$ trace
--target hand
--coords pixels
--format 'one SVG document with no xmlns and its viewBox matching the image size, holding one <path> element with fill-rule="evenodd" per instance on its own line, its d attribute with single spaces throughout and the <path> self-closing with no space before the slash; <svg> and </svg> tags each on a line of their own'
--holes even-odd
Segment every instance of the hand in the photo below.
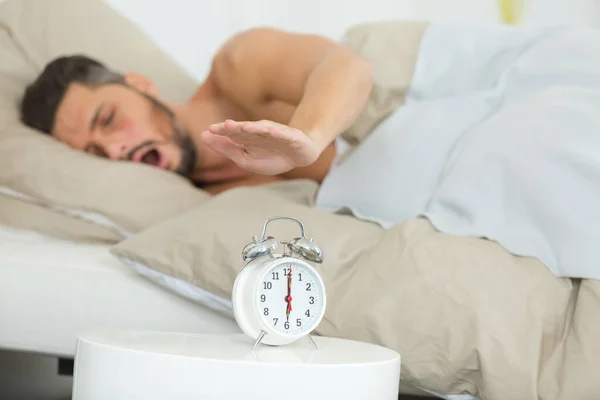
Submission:
<svg viewBox="0 0 600 400">
<path fill-rule="evenodd" d="M 213 149 L 229 158 L 241 167 L 249 171 L 266 175 L 275 175 L 286 172 L 294 168 L 310 165 L 317 160 L 320 152 L 309 136 L 297 129 L 281 124 L 267 120 L 239 122 L 231 120 L 227 120 L 223 123 L 211 125 L 201 136 L 203 141 Z"/>
</svg>

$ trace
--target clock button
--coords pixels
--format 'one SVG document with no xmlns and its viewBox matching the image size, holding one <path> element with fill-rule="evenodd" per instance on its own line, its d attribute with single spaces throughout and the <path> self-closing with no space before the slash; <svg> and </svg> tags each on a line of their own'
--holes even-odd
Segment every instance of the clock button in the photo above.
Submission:
<svg viewBox="0 0 600 400">
<path fill-rule="evenodd" d="M 242 252 L 243 260 L 252 259 L 266 255 L 270 253 L 277 248 L 278 244 L 278 240 L 272 237 L 268 237 L 260 241 L 251 243 L 245 246 Z"/>
</svg>

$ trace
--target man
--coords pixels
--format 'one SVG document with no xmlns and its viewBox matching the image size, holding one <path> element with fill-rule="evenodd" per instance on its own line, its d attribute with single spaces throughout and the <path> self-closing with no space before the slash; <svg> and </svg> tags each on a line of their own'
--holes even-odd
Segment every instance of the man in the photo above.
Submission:
<svg viewBox="0 0 600 400">
<path fill-rule="evenodd" d="M 166 104 L 160 99 L 153 82 L 137 73 L 120 74 L 110 70 L 99 62 L 80 55 L 59 58 L 48 64 L 38 78 L 28 87 L 21 104 L 21 119 L 26 125 L 45 132 L 72 147 L 100 157 L 146 163 L 181 174 L 214 194 L 241 185 L 252 185 L 280 179 L 305 178 L 322 182 L 335 155 L 333 140 L 350 126 L 367 101 L 372 85 L 372 67 L 368 62 L 337 43 L 321 36 L 291 33 L 276 29 L 256 28 L 237 34 L 225 43 L 214 58 L 208 78 L 185 104 Z"/>
</svg>

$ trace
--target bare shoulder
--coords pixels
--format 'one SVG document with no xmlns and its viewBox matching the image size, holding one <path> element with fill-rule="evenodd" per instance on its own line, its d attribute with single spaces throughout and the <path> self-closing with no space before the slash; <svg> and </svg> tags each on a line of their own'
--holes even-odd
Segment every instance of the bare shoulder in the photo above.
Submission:
<svg viewBox="0 0 600 400">
<path fill-rule="evenodd" d="M 240 73 L 244 71 L 248 74 L 260 71 L 265 72 L 265 68 L 274 69 L 279 65 L 293 61 L 305 60 L 303 62 L 310 62 L 321 56 L 328 51 L 341 48 L 340 44 L 324 36 L 315 34 L 292 32 L 277 28 L 269 27 L 257 27 L 237 33 L 227 40 L 216 54 L 213 66 L 226 72 L 235 72 Z"/>
<path fill-rule="evenodd" d="M 329 47 L 338 47 L 338 43 L 324 36 L 310 33 L 294 32 L 272 27 L 256 27 L 239 32 L 227 40 L 221 48 L 220 53 L 227 53 L 234 56 L 247 51 L 266 53 L 282 50 L 286 46 L 291 44 L 300 45 L 305 48 L 313 48 L 322 49 L 322 46 Z"/>
<path fill-rule="evenodd" d="M 277 28 L 269 27 L 257 27 L 237 33 L 225 42 L 214 57 L 212 68 L 212 74 L 218 86 L 226 93 L 248 99 L 276 95 L 288 98 L 297 96 L 308 76 L 317 63 L 333 51 L 346 51 L 342 45 L 331 39 L 321 35 L 316 34 L 292 32 Z"/>
</svg>

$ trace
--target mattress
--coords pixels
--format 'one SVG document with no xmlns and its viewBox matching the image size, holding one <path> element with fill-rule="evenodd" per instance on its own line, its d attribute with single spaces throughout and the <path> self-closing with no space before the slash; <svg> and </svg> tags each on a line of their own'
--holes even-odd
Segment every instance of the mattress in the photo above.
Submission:
<svg viewBox="0 0 600 400">
<path fill-rule="evenodd" d="M 157 277 L 143 276 L 144 271 L 138 271 L 123 264 L 108 252 L 109 247 L 104 245 L 78 244 L 44 236 L 33 232 L 20 231 L 0 225 L 0 348 L 69 357 L 74 357 L 78 332 L 99 328 L 144 329 L 175 332 L 222 333 L 240 332 L 233 318 L 227 312 L 220 299 L 214 298 L 210 294 L 196 291 L 193 300 L 181 296 L 153 282 Z"/>
</svg>

